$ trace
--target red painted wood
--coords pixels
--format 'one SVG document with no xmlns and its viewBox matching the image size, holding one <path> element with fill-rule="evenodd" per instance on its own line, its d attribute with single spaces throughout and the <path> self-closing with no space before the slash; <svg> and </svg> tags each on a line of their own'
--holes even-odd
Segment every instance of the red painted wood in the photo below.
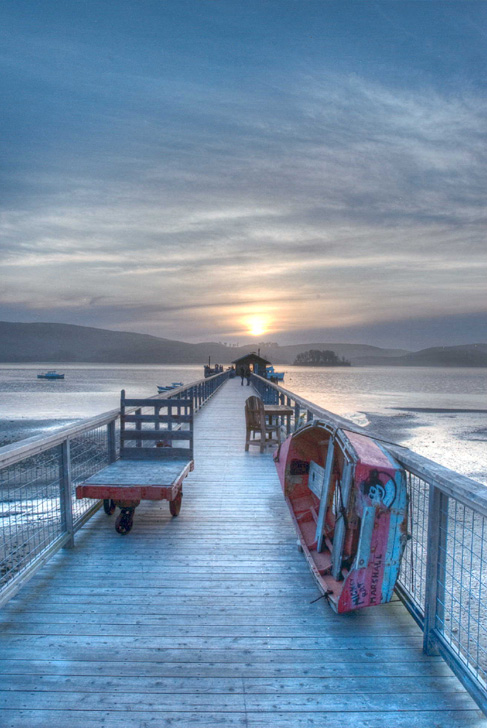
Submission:
<svg viewBox="0 0 487 728">
<path fill-rule="evenodd" d="M 362 435 L 342 431 L 337 436 L 335 447 L 335 459 L 325 519 L 326 547 L 321 553 L 316 551 L 316 521 L 320 505 L 318 497 L 308 488 L 307 466 L 312 460 L 324 468 L 330 434 L 321 423 L 306 426 L 292 435 L 282 444 L 276 466 L 283 490 L 305 555 L 322 592 L 327 594 L 332 607 L 339 613 L 381 604 L 389 600 L 406 540 L 407 512 L 406 487 L 404 473 L 392 457 L 372 440 Z M 347 519 L 341 565 L 343 580 L 337 581 L 331 576 L 334 530 L 340 518 Z M 354 469 L 349 501 L 345 504 L 344 513 L 336 505 L 341 502 L 340 491 L 336 486 L 341 478 L 345 461 L 343 455 L 344 449 L 351 455 Z M 367 554 L 367 563 L 360 569 L 356 559 L 361 533 L 363 533 L 362 552 Z M 361 528 L 364 520 L 364 509 L 373 514 L 373 522 L 369 521 L 368 539 Z M 391 516 L 393 512 L 395 520 L 392 525 Z M 335 498 L 332 491 L 336 489 Z"/>
<path fill-rule="evenodd" d="M 171 486 L 158 486 L 152 485 L 148 486 L 124 485 L 81 485 L 76 488 L 76 496 L 78 499 L 83 498 L 102 499 L 125 500 L 167 500 L 172 501 L 177 497 L 182 487 L 182 482 Z"/>
</svg>

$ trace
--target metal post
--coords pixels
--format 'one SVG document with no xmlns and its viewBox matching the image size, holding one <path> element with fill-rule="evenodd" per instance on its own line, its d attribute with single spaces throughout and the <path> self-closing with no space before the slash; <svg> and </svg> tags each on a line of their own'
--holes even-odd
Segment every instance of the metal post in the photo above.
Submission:
<svg viewBox="0 0 487 728">
<path fill-rule="evenodd" d="M 107 424 L 107 433 L 108 455 L 108 462 L 113 463 L 117 459 L 116 446 L 116 431 L 115 420 L 112 421 Z"/>
<path fill-rule="evenodd" d="M 69 548 L 74 547 L 74 534 L 73 519 L 72 496 L 71 464 L 70 449 L 70 443 L 68 438 L 60 446 L 61 452 L 60 475 L 60 497 L 61 527 L 63 531 L 71 535 L 64 547 Z"/>
<path fill-rule="evenodd" d="M 434 636 L 438 621 L 443 624 L 444 618 L 445 580 L 446 564 L 447 530 L 448 508 L 448 497 L 433 485 L 429 486 L 429 496 L 428 530 L 426 564 L 425 587 L 425 603 L 423 649 L 426 654 L 433 655 L 438 653 Z"/>
</svg>

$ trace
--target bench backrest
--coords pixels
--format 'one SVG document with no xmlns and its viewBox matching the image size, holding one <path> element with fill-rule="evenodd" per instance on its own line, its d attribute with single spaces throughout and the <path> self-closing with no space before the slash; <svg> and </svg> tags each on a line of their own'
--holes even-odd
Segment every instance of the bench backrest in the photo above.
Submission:
<svg viewBox="0 0 487 728">
<path fill-rule="evenodd" d="M 146 398 L 126 398 L 125 390 L 121 390 L 121 403 L 120 457 L 124 459 L 157 459 L 180 458 L 193 459 L 193 404 L 192 399 L 177 398 L 171 399 L 161 399 L 156 397 Z M 126 413 L 129 408 L 137 408 L 134 412 Z"/>
<path fill-rule="evenodd" d="M 261 431 L 265 433 L 266 425 L 264 406 L 262 400 L 256 396 L 250 396 L 246 401 L 245 405 L 246 429 Z"/>
</svg>

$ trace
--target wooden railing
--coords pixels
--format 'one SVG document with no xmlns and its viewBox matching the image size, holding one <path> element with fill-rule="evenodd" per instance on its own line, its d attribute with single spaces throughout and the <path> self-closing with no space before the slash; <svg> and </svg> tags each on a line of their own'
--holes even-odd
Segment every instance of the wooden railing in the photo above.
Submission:
<svg viewBox="0 0 487 728">
<path fill-rule="evenodd" d="M 287 427 L 292 430 L 314 419 L 323 421 L 335 428 L 359 433 L 375 439 L 393 455 L 406 471 L 409 497 L 409 532 L 411 537 L 406 548 L 396 591 L 423 631 L 423 647 L 427 654 L 441 654 L 483 710 L 487 714 L 487 487 L 471 479 L 442 466 L 402 446 L 385 440 L 368 428 L 363 428 L 314 404 L 294 393 L 257 375 L 252 375 L 252 384 L 266 404 L 284 404 L 294 409 L 294 416 Z"/>
<path fill-rule="evenodd" d="M 118 444 L 117 429 L 119 425 L 120 409 L 114 409 L 75 425 L 63 428 L 51 435 L 28 438 L 0 448 L 0 606 L 12 597 L 18 590 L 59 548 L 73 546 L 75 533 L 97 511 L 102 503 L 75 499 L 75 486 L 118 458 Z M 198 411 L 228 378 L 228 371 L 206 378 L 153 397 L 187 399 L 192 400 L 194 413 Z"/>
</svg>

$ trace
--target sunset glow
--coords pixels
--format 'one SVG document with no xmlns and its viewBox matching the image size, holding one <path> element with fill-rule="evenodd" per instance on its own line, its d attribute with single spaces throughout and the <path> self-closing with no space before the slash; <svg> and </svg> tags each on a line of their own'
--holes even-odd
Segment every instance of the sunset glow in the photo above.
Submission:
<svg viewBox="0 0 487 728">
<path fill-rule="evenodd" d="M 246 323 L 248 328 L 248 333 L 252 336 L 258 337 L 268 332 L 268 322 L 264 317 L 256 316 L 255 317 L 249 318 Z"/>
<path fill-rule="evenodd" d="M 278 0 L 216 3 L 191 0 L 42 3 L 24 0 L 2 3 L 2 53 L 8 72 L 0 75 L 0 92 L 9 105 L 0 126 L 6 152 L 2 157 L 0 321 L 65 323 L 139 333 L 188 342 L 223 341 L 233 346 L 243 341 L 287 343 L 351 341 L 403 349 L 484 342 L 486 326 L 485 183 L 487 165 L 481 138 L 487 108 L 485 90 L 487 4 L 481 0 L 345 2 Z"/>
</svg>

